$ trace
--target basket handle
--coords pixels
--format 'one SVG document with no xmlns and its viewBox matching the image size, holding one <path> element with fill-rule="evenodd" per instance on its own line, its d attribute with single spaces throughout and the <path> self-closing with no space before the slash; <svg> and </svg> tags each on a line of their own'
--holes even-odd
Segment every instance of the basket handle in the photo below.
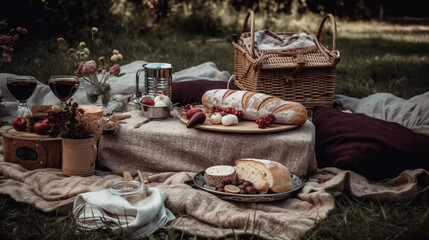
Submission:
<svg viewBox="0 0 429 240">
<path fill-rule="evenodd" d="M 317 33 L 316 38 L 319 40 L 320 35 L 325 22 L 328 19 L 326 18 L 330 18 L 330 20 L 332 24 L 333 40 L 332 51 L 336 51 L 337 49 L 337 30 L 335 18 L 332 14 L 328 13 L 326 14 L 325 14 L 323 19 L 322 20 Z"/>
<path fill-rule="evenodd" d="M 250 25 L 251 41 L 251 45 L 250 49 L 251 51 L 252 57 L 255 57 L 255 43 L 254 39 L 255 31 L 255 17 L 253 11 L 249 11 L 245 18 L 241 33 L 241 37 L 244 32 L 245 32 L 246 28 L 249 19 L 250 17 Z"/>
</svg>

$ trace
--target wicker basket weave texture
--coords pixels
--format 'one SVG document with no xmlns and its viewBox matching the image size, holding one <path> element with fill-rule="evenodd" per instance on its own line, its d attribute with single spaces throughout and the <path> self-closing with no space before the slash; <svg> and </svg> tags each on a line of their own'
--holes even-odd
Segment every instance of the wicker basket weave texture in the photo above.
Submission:
<svg viewBox="0 0 429 240">
<path fill-rule="evenodd" d="M 250 37 L 254 36 L 254 16 L 253 12 L 249 12 L 244 24 L 240 40 L 237 43 L 233 41 L 234 51 L 234 64 L 235 84 L 241 89 L 269 94 L 288 100 L 298 102 L 310 109 L 320 105 L 332 105 L 334 91 L 335 89 L 335 76 L 336 66 L 339 61 L 339 52 L 336 48 L 336 32 L 335 19 L 331 14 L 327 14 L 324 18 L 319 28 L 319 31 L 315 40 L 315 46 L 285 51 L 273 50 L 260 50 L 256 49 L 253 42 L 250 47 L 245 44 L 244 38 Z M 319 35 L 324 23 L 327 18 L 330 18 L 333 26 L 334 39 L 333 40 L 333 49 L 329 50 L 318 42 Z M 244 32 L 249 17 L 251 21 L 251 32 Z M 293 33 L 276 33 L 288 36 Z"/>
</svg>

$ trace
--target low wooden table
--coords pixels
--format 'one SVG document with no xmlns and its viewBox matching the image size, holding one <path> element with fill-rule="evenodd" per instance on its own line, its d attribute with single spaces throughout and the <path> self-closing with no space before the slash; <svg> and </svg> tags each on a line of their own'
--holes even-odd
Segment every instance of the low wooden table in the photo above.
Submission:
<svg viewBox="0 0 429 240">
<path fill-rule="evenodd" d="M 99 144 L 99 150 L 98 165 L 119 174 L 128 170 L 134 171 L 138 170 L 155 173 L 164 172 L 177 172 L 184 171 L 195 172 L 202 171 L 213 165 L 235 165 L 235 160 L 242 158 L 254 158 L 274 160 L 283 163 L 292 172 L 302 175 L 317 171 L 317 166 L 314 149 L 315 143 L 315 126 L 309 121 L 297 128 L 275 133 L 232 133 L 218 132 L 196 129 L 188 129 L 185 124 L 181 122 L 177 116 L 163 120 L 154 120 L 135 129 L 134 125 L 145 120 L 138 109 L 128 112 L 132 117 L 123 121 L 115 135 L 102 135 Z"/>
</svg>

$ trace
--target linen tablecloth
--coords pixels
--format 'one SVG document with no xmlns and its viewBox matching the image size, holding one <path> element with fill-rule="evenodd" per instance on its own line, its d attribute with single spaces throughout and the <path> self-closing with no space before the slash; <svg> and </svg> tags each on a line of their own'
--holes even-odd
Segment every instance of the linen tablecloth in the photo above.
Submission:
<svg viewBox="0 0 429 240">
<path fill-rule="evenodd" d="M 203 171 L 208 167 L 215 165 L 235 165 L 235 160 L 242 158 L 256 158 L 277 161 L 288 167 L 291 172 L 301 175 L 316 173 L 317 165 L 314 150 L 315 133 L 313 124 L 309 121 L 295 129 L 274 133 L 249 134 L 214 132 L 191 128 L 187 128 L 185 124 L 180 121 L 177 116 L 163 120 L 154 120 L 135 129 L 133 125 L 146 119 L 141 115 L 141 111 L 133 110 L 128 113 L 133 116 L 122 123 L 115 135 L 105 135 L 100 138 L 98 162 L 100 167 L 106 168 L 115 173 L 120 173 L 125 170 L 132 171 L 138 169 L 151 173 L 189 171 L 196 172 Z"/>
</svg>

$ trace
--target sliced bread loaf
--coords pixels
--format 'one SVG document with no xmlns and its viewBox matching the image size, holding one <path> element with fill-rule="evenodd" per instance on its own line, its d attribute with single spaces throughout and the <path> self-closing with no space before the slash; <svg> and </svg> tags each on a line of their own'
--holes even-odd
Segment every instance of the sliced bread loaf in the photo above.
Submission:
<svg viewBox="0 0 429 240">
<path fill-rule="evenodd" d="M 274 161 L 257 159 L 247 158 L 249 159 L 242 159 L 236 160 L 236 170 L 238 178 L 247 180 L 253 183 L 258 192 L 262 193 L 266 193 L 269 189 L 273 192 L 282 192 L 290 190 L 292 187 L 292 182 L 290 173 L 288 169 L 283 165 L 279 163 Z"/>
</svg>

